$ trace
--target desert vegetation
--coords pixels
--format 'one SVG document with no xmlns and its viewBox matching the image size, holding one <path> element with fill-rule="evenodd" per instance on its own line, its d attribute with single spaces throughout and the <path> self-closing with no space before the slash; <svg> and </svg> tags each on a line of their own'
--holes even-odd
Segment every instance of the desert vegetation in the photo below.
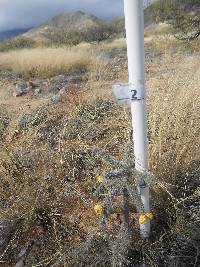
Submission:
<svg viewBox="0 0 200 267">
<path fill-rule="evenodd" d="M 199 13 L 200 4 L 198 0 L 179 0 L 175 1 L 167 0 L 161 0 L 163 1 L 158 1 L 152 4 L 150 7 L 152 13 L 152 17 L 153 19 L 156 23 L 166 21 L 170 22 L 174 29 L 175 35 L 178 39 L 185 40 L 193 40 L 199 37 L 200 35 L 200 11 Z"/>
<path fill-rule="evenodd" d="M 101 23 L 97 25 L 89 27 L 85 29 L 81 30 L 71 30 L 63 29 L 52 31 L 47 31 L 44 35 L 47 39 L 47 45 L 61 45 L 72 46 L 77 45 L 83 42 L 98 44 L 101 42 L 112 38 L 113 39 L 119 34 L 123 32 L 124 28 L 124 26 L 123 19 L 116 19 L 116 20 L 110 23 Z"/>
<path fill-rule="evenodd" d="M 2 205 L 1 218 L 12 223 L 14 234 L 8 248 L 2 255 L 5 262 L 16 262 L 17 256 L 24 246 L 31 249 L 27 261 L 28 266 L 34 265 L 51 266 L 55 264 L 74 266 L 93 266 L 100 260 L 100 266 L 110 266 L 113 259 L 112 248 L 116 242 L 114 236 L 109 246 L 104 236 L 93 235 L 98 224 L 99 218 L 95 216 L 93 209 L 94 203 L 98 201 L 95 196 L 93 191 L 96 186 L 96 176 L 112 167 L 95 158 L 92 151 L 93 147 L 101 147 L 120 160 L 124 148 L 131 139 L 131 126 L 129 110 L 119 107 L 112 98 L 107 98 L 111 93 L 111 85 L 114 79 L 104 76 L 101 80 L 91 79 L 83 85 L 81 91 L 77 91 L 76 87 L 72 87 L 60 104 L 43 106 L 27 113 L 22 113 L 14 118 L 12 113 L 1 113 L 2 122 L 1 175 L 1 201 Z M 135 264 L 140 263 L 140 250 L 143 250 L 142 258 L 151 266 L 161 266 L 165 261 L 168 266 L 192 266 L 198 262 L 199 237 L 198 230 L 198 211 L 199 191 L 198 187 L 199 163 L 199 127 L 198 120 L 200 97 L 198 88 L 199 82 L 198 54 L 193 54 L 185 59 L 179 53 L 172 57 L 160 49 L 163 57 L 159 64 L 154 57 L 148 72 L 149 147 L 149 153 L 151 169 L 155 176 L 152 185 L 152 203 L 155 220 L 153 224 L 153 236 L 149 244 L 142 244 L 138 235 L 137 214 L 133 212 L 133 223 L 135 236 L 133 236 L 132 255 L 138 255 L 127 259 Z M 92 237 L 93 248 L 89 246 L 87 251 L 80 245 Z M 122 72 L 117 79 L 126 80 L 127 76 Z M 42 52 L 36 60 L 43 65 Z M 115 72 L 115 58 L 109 70 Z M 21 56 L 33 51 L 21 50 Z M 114 253 L 120 253 L 120 247 Z M 76 52 L 77 58 L 81 56 Z"/>
<path fill-rule="evenodd" d="M 17 37 L 12 39 L 11 39 L 0 43 L 0 52 L 3 52 L 11 50 L 21 49 L 26 48 L 32 48 L 38 45 L 37 44 L 34 40 L 33 40 L 29 38 L 25 37 Z"/>
<path fill-rule="evenodd" d="M 110 186 L 102 188 L 101 183 L 102 176 L 116 169 L 115 160 L 120 162 L 126 160 L 133 166 L 131 117 L 129 107 L 119 106 L 112 94 L 112 84 L 120 82 L 127 82 L 128 76 L 125 40 L 121 38 L 102 42 L 98 45 L 87 43 L 47 47 L 31 47 L 0 52 L 0 182 L 0 215 L 1 229 L 6 229 L 0 236 L 2 243 L 0 250 L 0 263 L 4 266 L 46 266 L 77 267 L 81 266 L 118 267 L 120 263 L 125 266 L 140 266 L 144 264 L 148 267 L 198 267 L 200 263 L 200 216 L 199 212 L 200 198 L 200 185 L 199 181 L 200 169 L 199 147 L 200 131 L 199 117 L 200 107 L 200 73 L 199 62 L 200 58 L 199 41 L 189 43 L 181 42 L 174 37 L 169 27 L 167 32 L 149 32 L 145 42 L 146 50 L 146 70 L 147 86 L 149 159 L 151 176 L 151 203 L 154 216 L 152 223 L 152 235 L 148 241 L 140 239 L 138 217 L 135 202 L 130 204 L 131 240 L 129 244 L 126 234 L 120 232 L 122 217 L 120 209 L 114 213 L 109 221 L 102 224 L 101 216 L 95 213 L 94 208 L 105 195 L 112 198 L 114 204 L 122 200 L 110 195 Z M 5 91 L 23 89 L 21 93 L 14 96 L 10 93 L 4 98 Z M 136 186 L 134 175 L 130 180 L 133 191 Z M 120 18 L 118 27 L 123 27 L 124 20 Z M 109 160 L 105 160 L 105 152 Z"/>
<path fill-rule="evenodd" d="M 37 77 L 42 78 L 46 78 L 54 76 L 59 74 L 70 73 L 84 73 L 91 69 L 92 65 L 96 64 L 100 60 L 93 50 L 94 49 L 88 50 L 87 47 L 82 49 L 78 48 L 68 48 L 64 47 L 56 48 L 44 48 L 40 48 L 27 49 L 15 50 L 7 52 L 0 53 L 0 64 L 2 69 L 9 70 L 13 71 L 24 77 L 29 78 Z"/>
</svg>

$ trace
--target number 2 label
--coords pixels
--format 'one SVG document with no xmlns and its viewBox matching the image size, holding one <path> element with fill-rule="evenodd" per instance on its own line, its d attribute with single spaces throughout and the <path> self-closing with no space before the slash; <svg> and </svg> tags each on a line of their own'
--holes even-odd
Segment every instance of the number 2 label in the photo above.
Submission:
<svg viewBox="0 0 200 267">
<path fill-rule="evenodd" d="M 131 100 L 137 100 L 138 99 L 137 96 L 137 92 L 138 94 L 137 90 L 133 89 L 135 90 L 131 90 Z"/>
</svg>

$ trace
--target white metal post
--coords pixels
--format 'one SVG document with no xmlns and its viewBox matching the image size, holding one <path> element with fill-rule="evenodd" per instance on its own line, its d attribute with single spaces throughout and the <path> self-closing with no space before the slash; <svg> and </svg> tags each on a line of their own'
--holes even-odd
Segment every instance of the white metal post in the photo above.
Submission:
<svg viewBox="0 0 200 267">
<path fill-rule="evenodd" d="M 126 29 L 127 47 L 128 61 L 129 77 L 129 81 L 134 87 L 144 91 L 144 99 L 135 101 L 131 101 L 132 122 L 133 130 L 134 151 L 135 157 L 135 166 L 138 171 L 144 172 L 148 170 L 148 155 L 147 128 L 146 105 L 146 94 L 144 56 L 144 21 L 143 4 L 143 0 L 124 0 L 125 20 Z M 145 184 L 141 185 L 141 181 L 138 181 L 138 189 L 144 206 L 145 212 L 150 212 L 149 195 L 149 186 Z M 140 224 L 140 229 L 142 237 L 148 238 L 150 234 L 150 220 L 145 224 Z"/>
</svg>

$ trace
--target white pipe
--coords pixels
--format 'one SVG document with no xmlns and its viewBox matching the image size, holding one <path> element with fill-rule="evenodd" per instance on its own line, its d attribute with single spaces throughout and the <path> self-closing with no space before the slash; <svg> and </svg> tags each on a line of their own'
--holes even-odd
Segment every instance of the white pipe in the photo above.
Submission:
<svg viewBox="0 0 200 267">
<path fill-rule="evenodd" d="M 124 0 L 125 20 L 126 29 L 127 47 L 128 62 L 129 76 L 129 81 L 136 89 L 141 87 L 144 92 L 144 100 L 131 101 L 132 124 L 133 128 L 134 153 L 135 155 L 135 165 L 136 169 L 142 172 L 148 170 L 148 159 L 147 128 L 146 105 L 146 92 L 145 77 L 144 54 L 144 21 L 143 4 L 143 0 Z M 138 186 L 138 189 L 144 206 L 145 212 L 150 212 L 149 197 L 149 187 L 147 186 L 143 188 Z M 143 225 L 140 225 L 140 229 L 142 237 L 148 238 L 150 234 L 150 222 Z"/>
</svg>

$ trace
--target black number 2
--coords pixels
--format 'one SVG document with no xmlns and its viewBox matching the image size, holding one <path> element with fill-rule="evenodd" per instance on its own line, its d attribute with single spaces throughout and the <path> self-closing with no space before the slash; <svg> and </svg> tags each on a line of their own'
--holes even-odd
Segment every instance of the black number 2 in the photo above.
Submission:
<svg viewBox="0 0 200 267">
<path fill-rule="evenodd" d="M 137 93 L 137 90 L 131 90 L 132 95 L 131 98 L 133 100 L 137 100 L 137 95 L 136 97 Z"/>
</svg>

